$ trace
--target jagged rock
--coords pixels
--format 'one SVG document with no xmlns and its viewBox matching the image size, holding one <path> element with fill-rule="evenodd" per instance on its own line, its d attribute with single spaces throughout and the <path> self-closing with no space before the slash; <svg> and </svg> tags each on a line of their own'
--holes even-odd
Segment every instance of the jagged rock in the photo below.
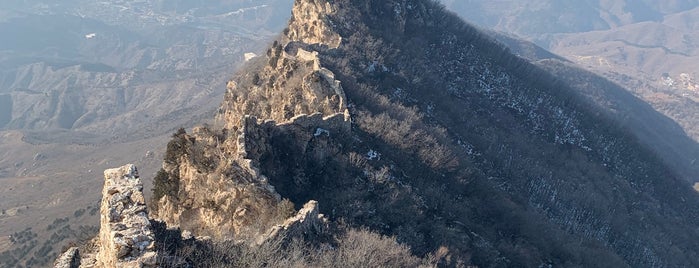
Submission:
<svg viewBox="0 0 699 268">
<path fill-rule="evenodd" d="M 265 234 L 258 237 L 256 243 L 260 245 L 267 241 L 278 239 L 281 237 L 295 237 L 303 235 L 319 234 L 328 229 L 328 222 L 324 215 L 319 213 L 318 201 L 312 200 L 304 205 L 295 216 L 285 220 L 282 224 L 274 226 Z"/>
<path fill-rule="evenodd" d="M 101 215 L 100 220 L 100 231 L 97 237 L 90 241 L 88 245 L 83 246 L 85 252 L 81 252 L 77 247 L 69 249 L 56 260 L 54 266 L 62 268 L 75 267 L 137 267 L 141 268 L 148 267 L 158 267 L 159 254 L 155 248 L 155 240 L 143 194 L 143 186 L 135 166 L 130 164 L 117 168 L 105 170 L 103 193 L 100 208 Z"/>
<path fill-rule="evenodd" d="M 101 221 L 98 246 L 99 250 L 96 259 L 97 267 L 157 267 L 157 253 L 154 247 L 154 239 L 142 190 L 143 186 L 135 166 L 130 164 L 119 168 L 109 169 L 104 172 L 105 182 L 101 206 Z"/>
<path fill-rule="evenodd" d="M 292 17 L 290 21 L 287 35 L 290 40 L 299 41 L 309 44 L 322 44 L 332 48 L 338 48 L 342 40 L 340 36 L 334 32 L 332 23 L 327 16 L 335 12 L 332 5 L 326 1 L 322 0 L 313 0 L 311 1 L 296 1 L 292 13 Z"/>
<path fill-rule="evenodd" d="M 80 256 L 79 251 L 77 247 L 72 247 L 58 257 L 56 261 L 54 263 L 54 268 L 78 268 L 80 265 Z"/>
<path fill-rule="evenodd" d="M 317 49 L 338 48 L 343 39 L 335 31 L 329 16 L 335 12 L 332 5 L 326 1 L 295 1 L 288 30 L 267 52 L 267 64 L 260 72 L 240 74 L 228 83 L 224 101 L 219 111 L 218 119 L 224 122 L 227 129 L 239 128 L 245 115 L 249 115 L 265 120 L 269 119 L 279 123 L 290 122 L 293 117 L 305 114 L 313 114 L 319 112 L 326 116 L 347 112 L 347 98 L 340 82 L 332 71 L 322 66 Z"/>
<path fill-rule="evenodd" d="M 300 139 L 299 146 L 305 148 L 318 128 L 337 134 L 350 132 L 351 126 L 347 98 L 340 82 L 332 71 L 322 66 L 317 49 L 337 48 L 342 41 L 327 16 L 335 11 L 327 1 L 296 1 L 292 13 L 289 30 L 273 46 L 266 55 L 267 63 L 260 72 L 243 74 L 228 83 L 226 96 L 217 119 L 225 124 L 224 128 L 229 132 L 226 137 L 218 137 L 206 129 L 196 127 L 190 135 L 186 135 L 181 139 L 191 153 L 180 156 L 176 161 L 164 164 L 164 169 L 171 177 L 177 179 L 179 186 L 176 196 L 164 196 L 156 201 L 157 212 L 156 217 L 171 226 L 191 231 L 194 236 L 211 236 L 215 238 L 228 238 L 241 235 L 244 231 L 248 233 L 265 232 L 268 226 L 253 225 L 258 229 L 250 231 L 251 222 L 269 222 L 281 199 L 259 167 L 260 156 L 272 153 L 270 138 L 281 135 L 291 135 Z M 215 168 L 207 168 L 201 159 L 214 163 Z"/>
<path fill-rule="evenodd" d="M 280 135 L 288 135 L 299 141 L 299 146 L 304 149 L 319 128 L 335 134 L 350 132 L 351 124 L 348 113 L 338 113 L 324 117 L 320 112 L 310 115 L 299 115 L 284 123 L 279 123 L 269 120 L 261 122 L 254 116 L 245 116 L 242 121 L 238 136 L 232 136 L 221 142 L 211 139 L 211 133 L 197 128 L 190 134 L 183 139 L 192 142 L 192 146 L 201 146 L 208 152 L 227 150 L 222 154 L 231 155 L 225 159 L 216 159 L 218 168 L 208 171 L 200 169 L 193 160 L 183 156 L 177 164 L 165 164 L 165 170 L 170 174 L 179 174 L 179 196 L 163 196 L 157 203 L 157 212 L 154 216 L 163 221 L 169 226 L 191 231 L 193 235 L 200 236 L 204 235 L 220 239 L 230 238 L 242 235 L 255 235 L 266 230 L 266 226 L 251 223 L 267 222 L 274 218 L 275 208 L 282 199 L 270 184 L 268 178 L 260 172 L 259 161 L 263 155 L 272 153 L 271 139 Z M 218 144 L 236 143 L 225 148 L 216 148 Z"/>
<path fill-rule="evenodd" d="M 164 164 L 164 171 L 172 177 L 177 179 L 179 185 L 176 195 L 166 195 L 155 201 L 157 209 L 152 216 L 164 222 L 170 227 L 178 227 L 196 236 L 210 236 L 216 238 L 230 238 L 244 232 L 243 228 L 264 217 L 281 199 L 262 176 L 258 174 L 253 166 L 238 155 L 238 135 L 230 135 L 226 137 L 217 137 L 212 133 L 203 129 L 195 129 L 191 135 L 182 136 L 183 146 L 191 149 L 194 153 L 179 156 L 176 162 Z M 246 211 L 244 215 L 239 211 Z M 209 163 L 204 166 L 202 162 Z"/>
</svg>

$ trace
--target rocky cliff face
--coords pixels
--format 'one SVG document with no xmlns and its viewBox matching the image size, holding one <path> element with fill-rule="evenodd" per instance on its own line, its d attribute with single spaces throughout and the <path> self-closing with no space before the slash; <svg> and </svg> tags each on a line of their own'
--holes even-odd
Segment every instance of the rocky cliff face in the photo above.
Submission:
<svg viewBox="0 0 699 268">
<path fill-rule="evenodd" d="M 181 134 L 168 145 L 168 154 L 174 158 L 165 161 L 163 172 L 168 180 L 175 180 L 178 186 L 170 190 L 171 195 L 163 195 L 157 202 L 154 216 L 164 221 L 170 226 L 178 226 L 182 229 L 191 231 L 197 234 L 220 238 L 233 236 L 245 232 L 244 227 L 253 226 L 257 220 L 261 220 L 268 210 L 274 207 L 282 200 L 266 182 L 264 177 L 259 175 L 252 163 L 246 161 L 237 153 L 239 147 L 237 135 L 233 134 L 228 137 L 216 135 L 204 128 L 197 128 L 190 134 Z"/>
<path fill-rule="evenodd" d="M 226 128 L 234 128 L 239 126 L 241 118 L 245 115 L 251 115 L 280 122 L 287 122 L 294 116 L 319 112 L 328 115 L 345 112 L 347 102 L 344 92 L 339 82 L 331 71 L 321 66 L 317 52 L 306 50 L 297 43 L 288 43 L 283 48 L 281 43 L 276 43 L 268 51 L 267 63 L 260 72 L 244 74 L 237 78 L 238 82 L 230 81 L 218 118 L 226 123 Z"/>
<path fill-rule="evenodd" d="M 285 35 L 289 40 L 309 44 L 317 44 L 326 46 L 332 48 L 336 48 L 340 46 L 342 39 L 340 35 L 336 33 L 331 21 L 328 16 L 336 12 L 337 6 L 334 6 L 329 2 L 321 0 L 315 1 L 296 1 L 292 12 L 292 16 L 288 27 L 285 31 Z"/>
<path fill-rule="evenodd" d="M 233 223 L 228 223 L 218 218 L 206 218 L 206 211 L 202 212 L 202 218 L 184 218 L 177 214 L 169 215 L 164 219 L 169 220 L 170 226 L 161 222 L 154 222 L 145 203 L 142 184 L 135 166 L 130 164 L 119 168 L 109 169 L 104 171 L 105 181 L 100 210 L 101 219 L 99 235 L 87 244 L 70 248 L 58 257 L 53 265 L 57 268 L 100 267 L 112 267 L 135 268 L 181 266 L 192 265 L 180 256 L 170 256 L 165 250 L 173 244 L 190 243 L 205 243 L 209 240 L 198 241 L 191 236 L 191 232 L 176 231 L 178 237 L 166 237 L 168 230 L 155 230 L 165 228 L 176 230 L 182 226 L 188 227 L 197 224 L 193 231 L 199 234 L 211 234 L 219 237 L 236 235 L 243 231 L 253 232 L 257 230 L 256 236 L 250 236 L 250 242 L 259 246 L 269 241 L 311 233 L 323 233 L 328 227 L 327 219 L 321 214 L 316 201 L 310 201 L 295 215 L 287 219 L 281 219 L 268 229 L 248 229 L 238 230 L 233 227 L 250 227 L 255 222 L 245 222 L 254 211 L 243 211 L 233 215 Z M 163 214 L 174 210 L 178 207 L 166 207 L 171 204 L 165 201 L 159 213 Z M 268 209 L 273 208 L 275 204 L 262 203 L 254 205 Z M 212 233 L 214 227 L 230 227 Z M 239 198 L 249 203 L 250 199 Z M 274 189 L 268 189 L 271 193 Z"/>
<path fill-rule="evenodd" d="M 259 168 L 261 155 L 270 152 L 272 135 L 292 131 L 303 132 L 310 137 L 318 131 L 324 135 L 330 129 L 346 132 L 350 130 L 350 120 L 347 108 L 347 99 L 340 83 L 332 72 L 321 65 L 317 52 L 312 50 L 308 45 L 338 46 L 341 38 L 330 30 L 325 16 L 333 10 L 328 3 L 298 1 L 294 8 L 290 30 L 267 51 L 267 58 L 255 59 L 260 71 L 241 74 L 230 82 L 217 120 L 225 123 L 224 131 L 205 128 L 195 128 L 190 135 L 183 133 L 170 144 L 168 154 L 174 156 L 164 164 L 164 175 L 178 183 L 180 187 L 170 195 L 166 195 L 157 201 L 157 217 L 165 221 L 168 225 L 215 237 L 230 237 L 265 231 L 272 223 L 290 215 L 278 208 L 282 200 Z M 259 230 L 250 230 L 250 226 L 258 226 Z"/>
<path fill-rule="evenodd" d="M 155 217 L 164 221 L 170 226 L 177 226 L 184 230 L 188 230 L 200 235 L 205 235 L 220 238 L 232 238 L 238 236 L 253 236 L 257 233 L 265 232 L 271 225 L 291 215 L 289 210 L 267 178 L 260 170 L 260 161 L 263 155 L 272 154 L 272 141 L 280 136 L 305 137 L 293 140 L 305 148 L 315 138 L 349 131 L 350 123 L 347 114 L 340 114 L 324 117 L 319 113 L 311 115 L 302 115 L 292 118 L 289 122 L 279 123 L 272 121 L 261 121 L 251 116 L 244 116 L 237 135 L 230 135 L 226 138 L 212 134 L 207 128 L 196 128 L 191 134 L 182 134 L 169 144 L 169 154 L 175 154 L 174 150 L 180 145 L 185 154 L 176 157 L 173 162 L 166 161 L 164 168 L 164 175 L 171 179 L 178 178 L 177 183 L 179 185 L 172 195 L 165 195 L 157 200 Z"/>
<path fill-rule="evenodd" d="M 100 209 L 101 223 L 99 236 L 100 246 L 97 256 L 97 266 L 104 267 L 157 267 L 157 254 L 154 247 L 154 235 L 151 229 L 151 225 L 143 193 L 143 187 L 136 169 L 135 165 L 127 165 L 120 168 L 106 170 L 102 204 Z"/>
</svg>

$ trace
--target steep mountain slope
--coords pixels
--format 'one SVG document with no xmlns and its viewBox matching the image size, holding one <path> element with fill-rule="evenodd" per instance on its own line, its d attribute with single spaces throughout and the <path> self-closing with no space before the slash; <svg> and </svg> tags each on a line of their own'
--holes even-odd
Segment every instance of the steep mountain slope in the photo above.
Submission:
<svg viewBox="0 0 699 268">
<path fill-rule="evenodd" d="M 695 36 L 699 6 L 698 1 L 602 1 L 596 0 L 565 3 L 543 0 L 536 1 L 442 1 L 467 20 L 505 32 L 513 33 L 532 41 L 561 56 L 620 85 L 652 106 L 656 110 L 675 121 L 695 142 L 699 142 L 699 98 L 697 94 L 696 69 L 698 43 Z M 679 148 L 686 161 L 679 157 L 665 157 L 667 162 L 679 162 L 686 178 L 692 181 L 697 181 L 699 167 L 694 160 L 699 156 L 695 152 L 699 149 L 699 145 L 688 144 L 684 139 L 661 139 L 650 142 L 658 149 L 657 144 L 665 143 L 671 147 Z M 665 148 L 657 150 L 659 154 L 667 156 L 667 152 L 675 149 Z M 651 128 L 663 128 L 652 124 L 654 120 L 644 123 Z M 636 136 L 645 136 L 641 131 Z"/>
<path fill-rule="evenodd" d="M 653 104 L 649 104 L 637 98 L 630 92 L 618 85 L 590 72 L 584 71 L 573 63 L 561 61 L 554 59 L 536 61 L 536 64 L 554 74 L 566 83 L 572 86 L 591 101 L 599 105 L 606 114 L 616 122 L 628 130 L 640 143 L 645 145 L 664 160 L 665 164 L 669 166 L 679 177 L 694 183 L 699 177 L 699 165 L 696 164 L 696 160 L 699 156 L 699 144 L 686 133 L 681 125 L 654 109 Z M 637 81 L 627 77 L 627 80 Z"/>
<path fill-rule="evenodd" d="M 489 267 L 547 266 L 624 267 L 697 266 L 698 233 L 696 228 L 699 195 L 623 128 L 617 126 L 603 109 L 554 76 L 520 58 L 434 2 L 425 0 L 355 1 L 296 0 L 289 25 L 262 58 L 253 61 L 229 83 L 216 126 L 197 128 L 192 133 L 178 132 L 168 146 L 164 168 L 155 179 L 153 207 L 165 224 L 220 239 L 256 236 L 288 214 L 288 199 L 298 208 L 310 200 L 317 200 L 322 213 L 333 221 L 394 236 L 419 256 L 435 252 L 443 265 L 470 264 Z"/>
<path fill-rule="evenodd" d="M 559 56 L 553 54 L 532 43 L 498 32 L 492 32 L 491 35 L 504 44 L 515 54 L 530 61 L 553 74 L 565 83 L 575 88 L 582 96 L 599 106 L 599 108 L 617 123 L 625 128 L 641 143 L 647 146 L 660 157 L 682 178 L 694 183 L 699 177 L 699 165 L 695 162 L 699 155 L 699 143 L 694 139 L 692 133 L 688 133 L 684 130 L 692 131 L 685 122 L 697 117 L 686 113 L 692 111 L 693 103 L 685 101 L 671 108 L 676 113 L 682 113 L 682 115 L 669 117 L 662 113 L 663 109 L 668 107 L 657 102 L 647 103 L 620 85 L 634 85 L 634 91 L 638 92 L 653 87 L 638 79 L 612 71 L 607 76 L 611 81 L 585 70 L 580 66 Z M 685 120 L 675 122 L 676 118 L 684 118 Z M 655 94 L 670 93 L 667 91 L 661 93 L 656 91 Z"/>
</svg>

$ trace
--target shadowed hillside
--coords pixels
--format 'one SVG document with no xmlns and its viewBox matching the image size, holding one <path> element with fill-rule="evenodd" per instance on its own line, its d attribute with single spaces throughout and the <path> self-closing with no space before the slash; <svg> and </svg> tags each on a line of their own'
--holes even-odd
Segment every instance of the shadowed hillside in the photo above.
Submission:
<svg viewBox="0 0 699 268">
<path fill-rule="evenodd" d="M 441 1 L 467 20 L 530 40 L 580 66 L 606 78 L 621 86 L 638 98 L 648 103 L 657 111 L 676 122 L 683 129 L 665 138 L 647 134 L 648 130 L 631 129 L 639 139 L 655 144 L 650 146 L 672 165 L 678 167 L 687 179 L 696 182 L 697 172 L 686 173 L 690 170 L 697 170 L 696 157 L 697 145 L 685 141 L 683 132 L 696 142 L 699 141 L 699 98 L 697 82 L 697 48 L 699 44 L 694 34 L 697 29 L 696 15 L 699 10 L 699 2 L 691 0 L 681 1 L 611 1 L 597 0 L 570 2 L 550 1 L 475 1 Z M 650 118 L 641 128 L 664 129 L 666 124 Z M 510 45 L 504 38 L 497 38 Z M 673 156 L 676 151 L 679 155 Z"/>
</svg>

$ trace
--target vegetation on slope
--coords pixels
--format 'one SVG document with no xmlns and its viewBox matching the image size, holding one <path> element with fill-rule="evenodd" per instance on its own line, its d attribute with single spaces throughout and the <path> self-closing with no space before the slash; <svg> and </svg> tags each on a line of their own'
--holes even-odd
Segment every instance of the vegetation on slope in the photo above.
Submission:
<svg viewBox="0 0 699 268">
<path fill-rule="evenodd" d="M 329 128 L 328 135 L 312 135 L 314 129 L 295 129 L 287 125 L 266 125 L 264 139 L 257 140 L 255 161 L 278 193 L 298 206 L 309 200 L 317 200 L 330 220 L 395 238 L 419 257 L 437 253 L 444 265 L 464 264 L 490 267 L 573 266 L 596 267 L 696 266 L 699 246 L 696 229 L 699 196 L 658 158 L 573 89 L 550 74 L 518 57 L 432 1 L 360 1 L 338 0 L 331 3 L 335 13 L 323 14 L 344 41 L 337 49 L 319 44 L 293 44 L 319 53 L 320 61 L 340 81 L 348 99 L 352 125 L 350 133 Z M 277 76 L 264 66 L 249 69 L 239 77 L 251 77 L 252 83 L 239 83 L 227 96 L 251 91 L 293 95 L 295 87 L 278 87 L 290 76 Z M 248 103 L 259 101 L 263 107 L 279 107 L 285 105 L 258 95 Z M 255 116 L 268 120 L 269 112 L 247 109 Z M 268 63 L 277 66 L 279 53 L 270 53 Z M 283 36 L 273 47 L 288 45 Z M 324 0 L 310 3 L 324 5 Z"/>
</svg>

